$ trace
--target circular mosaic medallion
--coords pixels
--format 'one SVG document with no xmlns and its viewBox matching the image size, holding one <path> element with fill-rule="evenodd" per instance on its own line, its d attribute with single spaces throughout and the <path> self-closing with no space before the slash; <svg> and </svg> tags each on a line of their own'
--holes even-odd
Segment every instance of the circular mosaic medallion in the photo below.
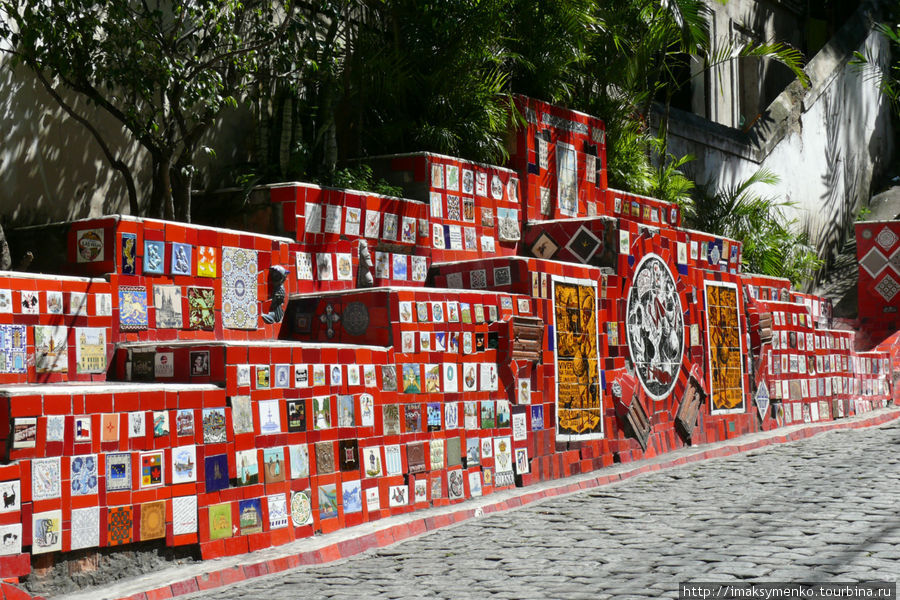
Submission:
<svg viewBox="0 0 900 600">
<path fill-rule="evenodd" d="M 671 270 L 661 257 L 652 253 L 645 256 L 636 267 L 631 288 L 628 294 L 626 325 L 628 349 L 637 375 L 644 389 L 652 399 L 661 400 L 668 396 L 674 388 L 682 362 L 684 342 L 683 308 Z"/>
<path fill-rule="evenodd" d="M 356 336 L 363 335 L 367 330 L 369 322 L 369 317 L 366 305 L 361 302 L 351 302 L 346 307 L 342 316 L 344 330 L 348 333 Z"/>
<path fill-rule="evenodd" d="M 294 492 L 291 498 L 291 515 L 294 526 L 298 527 L 307 524 L 311 522 L 311 503 L 308 495 L 304 492 Z"/>
</svg>

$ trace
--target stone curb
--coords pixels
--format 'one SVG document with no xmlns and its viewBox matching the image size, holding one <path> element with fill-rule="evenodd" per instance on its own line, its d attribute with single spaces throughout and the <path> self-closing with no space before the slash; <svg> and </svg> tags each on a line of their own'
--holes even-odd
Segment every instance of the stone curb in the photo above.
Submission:
<svg viewBox="0 0 900 600">
<path fill-rule="evenodd" d="M 112 600 L 162 600 L 213 589 L 302 566 L 324 564 L 348 558 L 375 548 L 383 548 L 404 540 L 488 514 L 514 509 L 542 500 L 567 495 L 629 479 L 641 475 L 711 459 L 722 458 L 780 444 L 806 439 L 825 432 L 878 426 L 900 418 L 900 407 L 879 410 L 866 416 L 825 423 L 793 426 L 739 437 L 698 447 L 687 447 L 659 457 L 607 467 L 591 473 L 569 477 L 567 483 L 556 480 L 524 488 L 516 488 L 467 502 L 466 508 L 438 507 L 396 517 L 405 521 L 398 523 L 387 523 L 395 518 L 372 522 L 332 534 L 299 540 L 292 544 L 318 542 L 320 547 L 293 553 L 290 544 L 242 555 L 247 562 L 218 568 L 210 563 L 228 560 L 220 559 L 192 564 L 178 570 L 187 573 L 173 574 L 175 581 L 126 595 L 118 595 L 117 587 L 134 589 L 142 580 L 153 586 L 146 575 L 132 581 L 112 585 L 112 596 L 103 596 L 101 590 L 88 590 L 58 597 L 74 599 L 106 597 Z M 32 596 L 13 584 L 2 582 L 0 586 L 0 600 L 46 600 L 41 596 Z M 201 573 L 180 578 L 192 571 Z"/>
</svg>

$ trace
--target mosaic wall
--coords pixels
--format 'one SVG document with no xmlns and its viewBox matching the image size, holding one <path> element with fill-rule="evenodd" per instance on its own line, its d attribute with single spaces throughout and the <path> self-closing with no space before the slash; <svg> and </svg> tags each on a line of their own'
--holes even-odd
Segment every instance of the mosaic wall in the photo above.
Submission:
<svg viewBox="0 0 900 600">
<path fill-rule="evenodd" d="M 379 170 L 404 183 L 405 199 L 301 184 L 274 186 L 270 194 L 288 238 L 127 217 L 106 217 L 73 222 L 69 230 L 67 276 L 0 273 L 0 413 L 6 453 L 0 468 L 0 576 L 27 575 L 32 557 L 92 548 L 197 545 L 204 558 L 232 555 L 431 506 L 452 504 L 514 486 L 523 486 L 760 430 L 856 415 L 888 402 L 893 345 L 866 354 L 854 351 L 854 333 L 832 329 L 829 302 L 795 291 L 783 280 L 740 273 L 740 243 L 681 228 L 677 206 L 605 188 L 605 130 L 598 119 L 518 97 L 527 125 L 518 132 L 511 170 L 428 153 L 386 157 L 374 161 Z"/>
</svg>

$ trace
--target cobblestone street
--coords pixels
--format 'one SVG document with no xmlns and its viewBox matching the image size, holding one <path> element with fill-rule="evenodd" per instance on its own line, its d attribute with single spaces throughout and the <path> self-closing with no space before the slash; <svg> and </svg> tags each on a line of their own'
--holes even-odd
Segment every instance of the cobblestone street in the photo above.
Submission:
<svg viewBox="0 0 900 600">
<path fill-rule="evenodd" d="M 330 565 L 302 568 L 190 597 L 195 598 L 411 598 L 676 598 L 678 582 L 751 580 L 801 582 L 897 580 L 900 573 L 900 519 L 895 502 L 900 485 L 900 422 L 877 428 L 833 432 L 747 454 L 656 473 L 614 485 L 529 505 L 522 509 L 489 516 Z"/>
</svg>

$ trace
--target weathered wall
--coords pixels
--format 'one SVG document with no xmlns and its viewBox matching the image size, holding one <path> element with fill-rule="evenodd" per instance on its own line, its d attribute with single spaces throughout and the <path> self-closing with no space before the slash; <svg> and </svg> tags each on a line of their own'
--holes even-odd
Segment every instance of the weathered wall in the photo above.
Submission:
<svg viewBox="0 0 900 600">
<path fill-rule="evenodd" d="M 110 167 L 98 144 L 86 128 L 69 116 L 47 92 L 39 81 L 25 67 L 10 68 L 6 57 L 0 54 L 0 131 L 4 132 L 3 143 L 0 147 L 0 212 L 2 225 L 15 227 L 101 216 L 107 214 L 130 214 L 127 191 L 120 175 Z M 253 128 L 246 110 L 227 110 L 204 142 L 215 150 L 214 155 L 200 154 L 197 159 L 198 174 L 194 182 L 194 189 L 226 187 L 227 166 L 247 163 Z M 101 110 L 85 106 L 85 99 L 74 94 L 65 94 L 66 100 L 95 126 L 113 150 L 132 167 L 138 189 L 139 202 L 144 206 L 150 195 L 150 165 L 148 153 L 127 134 L 123 127 Z"/>
<path fill-rule="evenodd" d="M 853 221 L 859 207 L 867 200 L 872 180 L 890 160 L 893 149 L 889 107 L 876 82 L 848 63 L 854 50 L 873 55 L 882 66 L 889 61 L 889 48 L 885 39 L 869 29 L 869 13 L 862 9 L 806 66 L 812 84 L 805 90 L 796 81 L 774 100 L 765 113 L 747 133 L 710 122 L 694 115 L 674 110 L 670 121 L 669 150 L 678 155 L 690 153 L 699 159 L 690 166 L 698 182 L 729 185 L 747 178 L 759 168 L 766 168 L 778 175 L 781 181 L 777 188 L 759 188 L 758 192 L 769 195 L 774 193 L 797 205 L 787 216 L 798 218 L 799 226 L 808 231 L 821 256 L 825 256 L 838 245 Z"/>
<path fill-rule="evenodd" d="M 14 226 L 74 219 L 128 211 L 127 194 L 120 176 L 108 166 L 98 145 L 86 128 L 69 117 L 48 94 L 39 81 L 23 68 L 9 68 L 6 58 L 0 57 L 0 131 L 4 131 L 4 142 L 0 148 L 0 210 L 5 224 Z M 144 153 L 135 145 L 130 144 L 115 122 L 98 111 L 91 111 L 91 120 L 106 137 L 114 150 L 123 154 L 129 164 L 136 165 L 143 164 Z M 149 179 L 148 169 L 138 171 L 138 185 L 144 187 Z M 85 105 L 83 99 L 71 98 L 73 104 L 80 109 Z"/>
</svg>

